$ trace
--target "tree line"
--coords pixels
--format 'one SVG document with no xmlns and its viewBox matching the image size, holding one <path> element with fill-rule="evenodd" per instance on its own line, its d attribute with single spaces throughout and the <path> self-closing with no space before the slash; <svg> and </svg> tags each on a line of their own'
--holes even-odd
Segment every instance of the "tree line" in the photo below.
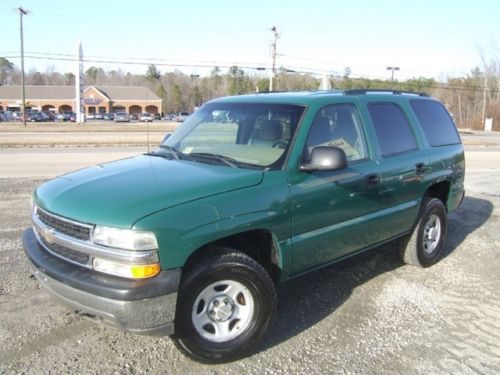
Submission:
<svg viewBox="0 0 500 375">
<path fill-rule="evenodd" d="M 269 87 L 269 80 L 267 75 L 234 66 L 224 71 L 217 67 L 213 68 L 208 76 L 189 75 L 177 70 L 170 72 L 162 72 L 154 65 L 149 65 L 144 74 L 134 74 L 120 70 L 104 70 L 99 67 L 91 66 L 85 71 L 84 80 L 85 85 L 96 85 L 147 86 L 162 99 L 165 113 L 189 111 L 216 97 L 266 91 Z M 332 89 L 346 90 L 360 88 L 378 88 L 394 90 L 424 92 L 441 100 L 447 106 L 459 128 L 483 129 L 483 117 L 493 118 L 493 129 L 500 131 L 500 60 L 492 60 L 481 67 L 477 67 L 461 77 L 451 77 L 441 81 L 431 78 L 421 77 L 398 81 L 352 77 L 350 68 L 346 68 L 343 75 L 329 78 Z M 276 91 L 316 90 L 320 86 L 321 78 L 316 75 L 308 73 L 298 73 L 281 68 L 276 71 L 274 86 Z M 60 73 L 49 67 L 44 73 L 31 69 L 25 75 L 26 85 L 73 85 L 76 77 L 71 73 Z M 11 62 L 0 56 L 0 85 L 18 85 L 21 81 L 19 69 Z"/>
</svg>

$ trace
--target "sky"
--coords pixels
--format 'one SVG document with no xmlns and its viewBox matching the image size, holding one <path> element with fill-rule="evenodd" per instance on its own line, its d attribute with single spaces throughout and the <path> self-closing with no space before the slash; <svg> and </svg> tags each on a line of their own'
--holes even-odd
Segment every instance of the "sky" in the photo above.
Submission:
<svg viewBox="0 0 500 375">
<path fill-rule="evenodd" d="M 72 59 L 76 53 L 78 41 L 81 41 L 85 58 L 92 61 L 85 62 L 84 67 L 100 66 L 107 70 L 119 70 L 145 74 L 148 63 L 155 63 L 162 73 L 179 69 L 187 74 L 207 74 L 210 69 L 201 66 L 218 66 L 271 67 L 270 44 L 272 40 L 271 26 L 276 26 L 280 35 L 277 44 L 277 64 L 292 70 L 322 74 L 343 74 L 346 67 L 350 67 L 353 77 L 390 78 L 389 66 L 397 66 L 401 69 L 395 73 L 396 80 L 422 76 L 440 79 L 467 74 L 473 68 L 482 64 L 481 54 L 487 59 L 500 58 L 500 0 L 399 0 L 306 0 L 199 1 L 155 0 L 127 1 L 121 0 L 80 1 L 67 0 L 0 0 L 0 57 L 4 56 L 18 66 L 20 62 L 19 17 L 15 10 L 19 5 L 31 12 L 24 18 L 24 47 L 26 56 L 24 68 L 44 71 L 52 69 L 61 72 L 74 71 L 75 62 L 44 59 Z M 246 69 L 255 74 L 256 70 Z"/>
</svg>

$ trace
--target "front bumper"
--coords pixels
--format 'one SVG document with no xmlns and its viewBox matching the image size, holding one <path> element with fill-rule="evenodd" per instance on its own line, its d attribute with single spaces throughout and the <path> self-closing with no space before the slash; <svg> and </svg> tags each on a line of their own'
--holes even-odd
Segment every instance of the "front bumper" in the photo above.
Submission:
<svg viewBox="0 0 500 375">
<path fill-rule="evenodd" d="M 53 296 L 87 318 L 111 327 L 138 334 L 163 336 L 174 334 L 174 324 L 177 296 L 181 273 L 180 269 L 162 271 L 159 275 L 149 279 L 131 280 L 103 274 L 65 262 L 48 253 L 38 242 L 32 228 L 25 230 L 23 237 L 23 245 L 31 267 L 35 276 L 45 289 Z"/>
</svg>

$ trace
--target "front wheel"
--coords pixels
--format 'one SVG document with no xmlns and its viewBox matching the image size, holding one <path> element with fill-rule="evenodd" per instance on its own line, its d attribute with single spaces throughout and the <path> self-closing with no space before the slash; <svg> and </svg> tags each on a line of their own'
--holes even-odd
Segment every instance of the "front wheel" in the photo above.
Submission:
<svg viewBox="0 0 500 375">
<path fill-rule="evenodd" d="M 402 252 L 404 262 L 413 265 L 421 267 L 429 267 L 438 261 L 442 255 L 447 231 L 447 212 L 445 207 L 441 200 L 434 198 L 424 198 L 422 203 L 418 220 L 410 237 L 404 241 Z"/>
<path fill-rule="evenodd" d="M 213 255 L 203 259 L 189 270 L 182 283 L 179 293 L 176 317 L 176 335 L 173 340 L 183 352 L 195 360 L 208 363 L 220 363 L 233 360 L 250 353 L 268 328 L 276 309 L 276 291 L 270 276 L 262 266 L 253 259 L 245 254 L 226 248 L 219 248 Z"/>
</svg>

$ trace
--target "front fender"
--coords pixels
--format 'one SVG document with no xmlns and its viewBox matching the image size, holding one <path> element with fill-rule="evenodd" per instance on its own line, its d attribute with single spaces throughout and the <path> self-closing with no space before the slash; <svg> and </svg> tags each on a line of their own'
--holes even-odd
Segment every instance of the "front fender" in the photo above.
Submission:
<svg viewBox="0 0 500 375">
<path fill-rule="evenodd" d="M 284 174 L 280 171 L 270 171 L 265 173 L 262 184 L 208 197 L 157 212 L 141 219 L 134 224 L 134 229 L 153 231 L 157 237 L 160 261 L 163 269 L 179 268 L 183 266 L 191 254 L 200 248 L 210 243 L 236 234 L 253 230 L 263 229 L 271 232 L 279 253 L 278 265 L 284 268 L 292 262 L 291 239 L 291 210 L 288 186 Z"/>
</svg>

